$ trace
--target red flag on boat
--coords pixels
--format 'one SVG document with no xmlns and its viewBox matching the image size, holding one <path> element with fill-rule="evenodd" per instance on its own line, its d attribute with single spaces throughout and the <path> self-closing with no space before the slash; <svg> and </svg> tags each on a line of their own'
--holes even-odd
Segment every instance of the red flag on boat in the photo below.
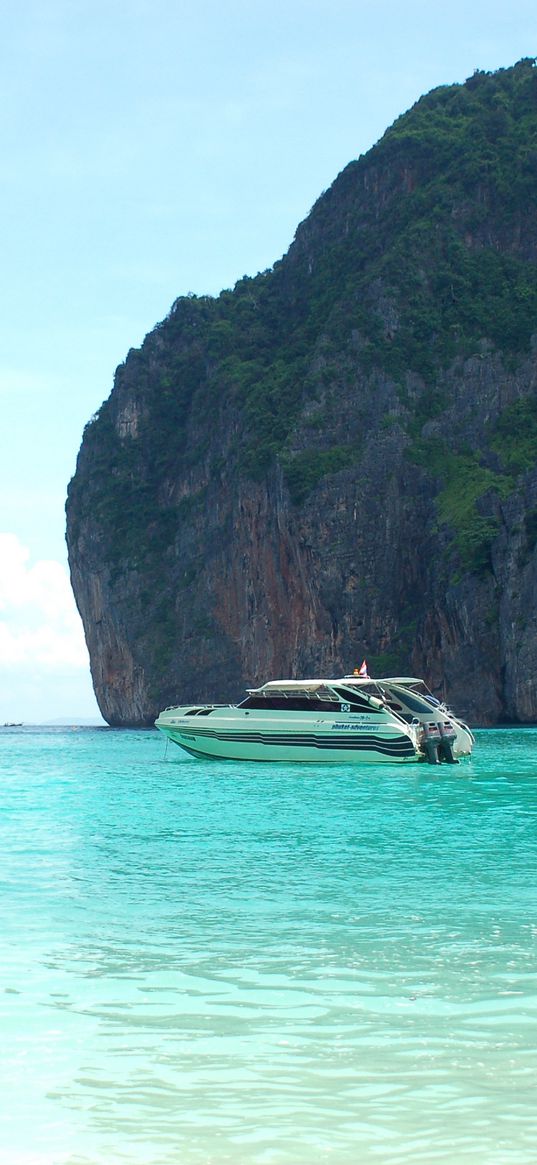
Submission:
<svg viewBox="0 0 537 1165">
<path fill-rule="evenodd" d="M 354 668 L 354 674 L 362 677 L 369 678 L 368 673 L 366 660 L 364 659 L 359 669 Z"/>
</svg>

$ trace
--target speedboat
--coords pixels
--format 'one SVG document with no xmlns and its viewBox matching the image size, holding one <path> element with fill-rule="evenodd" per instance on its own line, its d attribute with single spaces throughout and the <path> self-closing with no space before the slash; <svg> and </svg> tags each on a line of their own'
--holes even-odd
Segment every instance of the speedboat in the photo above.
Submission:
<svg viewBox="0 0 537 1165">
<path fill-rule="evenodd" d="M 197 704 L 165 708 L 156 721 L 156 727 L 170 740 L 195 757 L 232 760 L 342 764 L 420 762 L 437 763 L 457 763 L 459 758 L 471 754 L 474 738 L 469 728 L 431 694 L 422 680 L 412 677 L 374 679 L 355 674 L 336 679 L 273 680 L 257 688 L 247 689 L 246 697 L 238 705 Z"/>
</svg>

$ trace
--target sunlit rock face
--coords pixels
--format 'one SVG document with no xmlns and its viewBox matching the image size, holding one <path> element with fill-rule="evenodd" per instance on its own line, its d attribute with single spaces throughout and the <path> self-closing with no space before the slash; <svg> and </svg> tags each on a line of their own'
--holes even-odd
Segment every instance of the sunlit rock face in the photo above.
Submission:
<svg viewBox="0 0 537 1165">
<path fill-rule="evenodd" d="M 184 297 L 117 371 L 112 394 L 86 428 L 67 504 L 67 537 L 73 587 L 85 628 L 96 694 L 103 716 L 114 725 L 148 725 L 166 704 L 200 699 L 233 700 L 264 679 L 345 673 L 366 655 L 372 674 L 419 674 L 475 723 L 537 720 L 537 367 L 537 153 L 537 82 L 531 60 L 434 91 L 398 120 L 371 152 L 346 168 L 300 226 L 288 253 L 273 269 L 213 298 Z"/>
</svg>

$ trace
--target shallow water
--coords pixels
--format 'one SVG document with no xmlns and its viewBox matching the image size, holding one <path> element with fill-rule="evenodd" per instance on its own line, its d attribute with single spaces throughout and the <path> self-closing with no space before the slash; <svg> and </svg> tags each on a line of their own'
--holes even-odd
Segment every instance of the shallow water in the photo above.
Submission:
<svg viewBox="0 0 537 1165">
<path fill-rule="evenodd" d="M 473 760 L 457 767 L 387 766 L 363 769 L 204 763 L 166 746 L 157 733 L 98 729 L 0 730 L 1 1012 L 2 1033 L 0 1145 L 7 1165 L 405 1165 L 524 1165 L 537 1160 L 537 728 L 480 732 Z"/>
</svg>

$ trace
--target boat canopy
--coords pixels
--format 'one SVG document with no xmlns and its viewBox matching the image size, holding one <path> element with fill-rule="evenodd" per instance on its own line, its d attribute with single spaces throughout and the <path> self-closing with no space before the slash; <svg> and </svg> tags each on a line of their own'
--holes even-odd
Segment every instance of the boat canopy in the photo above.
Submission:
<svg viewBox="0 0 537 1165">
<path fill-rule="evenodd" d="M 305 693 L 315 693 L 322 689 L 332 688 L 336 685 L 354 685 L 364 687 L 379 684 L 394 684 L 402 686 L 407 686 L 425 683 L 421 677 L 401 676 L 376 678 L 368 676 L 347 675 L 339 678 L 328 679 L 324 678 L 301 680 L 294 680 L 290 679 L 269 681 L 260 687 L 246 689 L 248 693 L 254 695 L 271 694 L 278 692 L 283 694 L 287 692 L 294 695 L 300 692 Z"/>
<path fill-rule="evenodd" d="M 337 685 L 356 686 L 367 688 L 373 685 L 392 684 L 407 686 L 424 683 L 420 677 L 388 677 L 378 678 L 350 675 L 340 678 L 330 679 L 287 680 L 272 680 L 257 688 L 250 688 L 246 689 L 249 695 L 267 695 L 276 693 L 294 695 L 299 693 L 308 694 L 318 693 L 321 689 L 328 690 Z"/>
<path fill-rule="evenodd" d="M 363 685 L 370 683 L 407 685 L 421 683 L 425 682 L 421 678 L 413 677 L 371 677 L 359 676 L 352 674 L 344 677 L 340 680 L 330 682 L 343 682 Z"/>
<path fill-rule="evenodd" d="M 248 697 L 266 699 L 277 696 L 284 699 L 301 698 L 305 700 L 320 699 L 331 702 L 339 702 L 344 696 L 344 691 L 359 686 L 368 701 L 373 695 L 377 696 L 381 693 L 376 681 L 368 677 L 352 678 L 352 684 L 347 677 L 333 679 L 283 680 L 276 680 L 270 681 L 258 688 L 247 689 Z"/>
<path fill-rule="evenodd" d="M 258 688 L 247 689 L 249 695 L 271 695 L 278 693 L 283 695 L 287 694 L 296 696 L 298 694 L 313 695 L 331 686 L 331 682 L 323 679 L 315 679 L 302 681 L 294 680 L 270 681 Z"/>
</svg>

